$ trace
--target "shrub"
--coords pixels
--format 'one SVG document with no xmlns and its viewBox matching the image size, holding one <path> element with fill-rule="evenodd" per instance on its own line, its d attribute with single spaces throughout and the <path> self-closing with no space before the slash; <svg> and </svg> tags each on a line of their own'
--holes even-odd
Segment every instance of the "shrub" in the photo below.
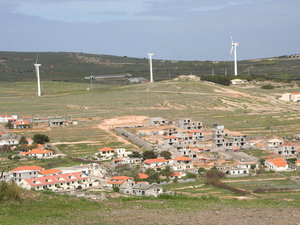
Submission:
<svg viewBox="0 0 300 225">
<path fill-rule="evenodd" d="M 139 153 L 141 152 L 133 151 L 131 155 L 128 156 L 131 158 L 140 158 L 143 156 Z"/>
<path fill-rule="evenodd" d="M 13 123 L 9 121 L 5 126 L 5 128 L 9 129 L 13 129 L 14 127 Z"/>
<path fill-rule="evenodd" d="M 22 136 L 19 141 L 19 145 L 24 145 L 28 144 L 28 141 L 27 141 L 25 136 Z"/>
<path fill-rule="evenodd" d="M 0 184 L 0 202 L 9 201 L 18 201 L 18 203 L 21 199 L 21 193 L 22 189 L 14 182 L 6 183 L 8 182 L 1 181 Z"/>
<path fill-rule="evenodd" d="M 114 188 L 113 186 L 113 191 L 119 193 L 119 189 L 120 191 L 119 187 L 115 186 Z"/>
<path fill-rule="evenodd" d="M 261 86 L 262 89 L 273 89 L 276 87 L 272 86 L 274 85 L 269 84 Z"/>
<path fill-rule="evenodd" d="M 44 144 L 50 142 L 50 140 L 48 136 L 43 134 L 35 134 L 33 137 L 34 144 L 35 143 L 40 144 Z"/>
</svg>

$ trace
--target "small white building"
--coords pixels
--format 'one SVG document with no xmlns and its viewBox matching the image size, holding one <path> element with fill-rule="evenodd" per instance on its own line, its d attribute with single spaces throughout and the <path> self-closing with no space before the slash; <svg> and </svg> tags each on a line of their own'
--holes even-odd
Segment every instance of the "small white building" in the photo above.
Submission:
<svg viewBox="0 0 300 225">
<path fill-rule="evenodd" d="M 96 155 L 100 156 L 101 159 L 105 160 L 109 160 L 115 157 L 120 158 L 124 157 L 128 157 L 128 156 L 133 153 L 130 151 L 126 151 L 126 149 L 125 148 L 121 148 L 113 149 L 108 147 L 104 147 L 104 148 L 98 150 L 98 154 L 97 152 Z"/>
<path fill-rule="evenodd" d="M 285 159 L 281 158 L 278 158 L 274 159 L 269 159 L 265 160 L 265 166 L 271 170 L 276 171 L 286 171 L 290 168 L 288 168 L 288 164 Z"/>
<path fill-rule="evenodd" d="M 183 171 L 188 170 L 193 168 L 192 159 L 189 158 L 184 156 L 180 156 L 178 157 L 174 159 L 173 158 L 173 162 L 172 169 L 175 171 Z"/>
<path fill-rule="evenodd" d="M 282 94 L 282 96 L 278 99 L 280 100 L 290 102 L 300 102 L 300 92 L 294 92 L 292 93 L 286 93 Z"/>
<path fill-rule="evenodd" d="M 19 141 L 16 139 L 3 139 L 1 140 L 0 141 L 0 146 L 8 145 L 9 146 L 14 146 L 18 145 Z"/>
<path fill-rule="evenodd" d="M 149 159 L 145 160 L 143 164 L 144 164 L 144 167 L 146 171 L 149 168 L 151 168 L 157 171 L 159 171 L 165 168 L 165 166 L 169 165 L 171 161 L 170 160 L 166 160 L 163 158 L 158 158 L 154 159 Z"/>
<path fill-rule="evenodd" d="M 16 115 L 0 115 L 0 123 L 6 123 L 16 121 L 18 118 L 18 116 Z"/>
<path fill-rule="evenodd" d="M 247 80 L 241 79 L 233 79 L 232 81 L 231 79 L 231 84 L 234 85 L 239 85 L 246 84 L 249 82 Z"/>
<path fill-rule="evenodd" d="M 22 156 L 26 156 L 39 159 L 47 158 L 51 158 L 54 154 L 54 152 L 49 150 L 41 149 L 33 149 L 27 152 L 21 152 L 20 155 Z"/>
</svg>

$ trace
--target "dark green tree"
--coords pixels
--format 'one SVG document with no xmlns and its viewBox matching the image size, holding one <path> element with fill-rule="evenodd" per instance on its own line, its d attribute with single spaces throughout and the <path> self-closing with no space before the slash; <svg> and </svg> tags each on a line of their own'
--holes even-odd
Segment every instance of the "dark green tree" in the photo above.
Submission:
<svg viewBox="0 0 300 225">
<path fill-rule="evenodd" d="M 133 151 L 131 155 L 128 156 L 131 158 L 141 158 L 142 157 L 141 153 L 137 151 Z"/>
<path fill-rule="evenodd" d="M 22 136 L 19 141 L 19 145 L 24 145 L 28 144 L 28 141 L 27 141 L 25 136 Z"/>
<path fill-rule="evenodd" d="M 50 140 L 48 136 L 43 134 L 35 134 L 33 137 L 33 139 L 34 143 L 39 144 L 44 144 L 50 142 Z"/>
<path fill-rule="evenodd" d="M 171 167 L 167 165 L 161 172 L 161 175 L 166 177 L 169 178 L 173 173 L 174 172 Z"/>
<path fill-rule="evenodd" d="M 168 151 L 162 151 L 160 154 L 160 156 L 166 159 L 171 159 L 172 154 Z"/>
<path fill-rule="evenodd" d="M 143 153 L 143 158 L 144 160 L 148 159 L 152 159 L 157 158 L 157 154 L 153 151 L 146 151 L 144 152 Z"/>
</svg>

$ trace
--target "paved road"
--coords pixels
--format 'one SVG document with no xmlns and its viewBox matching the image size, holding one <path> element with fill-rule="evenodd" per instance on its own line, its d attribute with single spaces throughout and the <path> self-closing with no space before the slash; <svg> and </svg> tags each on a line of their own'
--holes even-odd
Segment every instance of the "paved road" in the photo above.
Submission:
<svg viewBox="0 0 300 225">
<path fill-rule="evenodd" d="M 115 128 L 114 130 L 117 134 L 121 135 L 129 140 L 135 144 L 144 148 L 148 150 L 152 150 L 152 144 L 149 143 L 142 139 L 136 135 L 129 132 L 122 128 Z"/>
<path fill-rule="evenodd" d="M 251 161 L 258 161 L 258 159 L 243 152 L 235 152 L 229 151 L 226 151 L 222 152 L 218 152 L 221 154 L 225 156 L 226 158 L 231 159 L 238 161 L 250 162 Z"/>
</svg>

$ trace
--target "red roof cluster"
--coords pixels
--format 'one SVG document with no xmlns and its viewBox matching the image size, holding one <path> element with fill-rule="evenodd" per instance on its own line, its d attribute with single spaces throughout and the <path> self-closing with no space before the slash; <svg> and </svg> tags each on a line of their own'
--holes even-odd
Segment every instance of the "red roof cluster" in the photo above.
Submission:
<svg viewBox="0 0 300 225">
<path fill-rule="evenodd" d="M 75 173 L 70 173 L 55 175 L 42 177 L 25 179 L 24 181 L 28 183 L 31 186 L 41 186 L 52 184 L 68 182 L 76 181 L 81 180 L 86 180 L 88 179 L 86 175 L 85 175 L 81 172 L 73 172 Z"/>
</svg>

